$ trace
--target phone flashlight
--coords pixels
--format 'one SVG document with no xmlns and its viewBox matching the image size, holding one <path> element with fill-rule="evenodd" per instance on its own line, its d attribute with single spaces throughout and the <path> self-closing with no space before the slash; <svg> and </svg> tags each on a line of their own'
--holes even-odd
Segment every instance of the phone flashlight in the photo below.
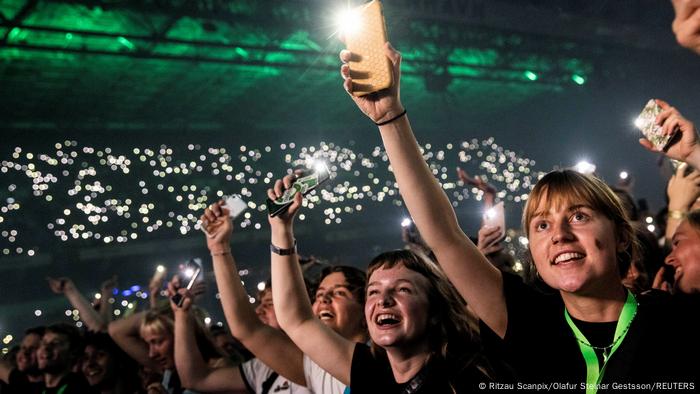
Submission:
<svg viewBox="0 0 700 394">
<path fill-rule="evenodd" d="M 628 179 L 629 175 L 627 171 L 621 171 L 619 175 L 620 179 L 624 180 Z"/>
<path fill-rule="evenodd" d="M 199 276 L 201 272 L 202 268 L 200 259 L 195 258 L 189 260 L 181 266 L 181 278 L 186 280 L 190 279 L 185 289 L 190 290 Z M 171 298 L 172 302 L 174 303 L 179 307 L 181 307 L 184 300 L 184 297 L 179 293 L 175 293 Z"/>
<path fill-rule="evenodd" d="M 404 218 L 401 223 L 402 228 L 403 227 L 407 227 L 411 225 L 412 224 L 412 220 L 409 218 Z"/>
</svg>

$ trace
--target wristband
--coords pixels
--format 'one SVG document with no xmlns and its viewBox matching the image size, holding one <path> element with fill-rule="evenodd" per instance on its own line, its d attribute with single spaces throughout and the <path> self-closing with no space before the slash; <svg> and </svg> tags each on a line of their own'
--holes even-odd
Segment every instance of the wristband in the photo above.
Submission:
<svg viewBox="0 0 700 394">
<path fill-rule="evenodd" d="M 271 243 L 270 244 L 270 251 L 278 255 L 285 256 L 292 255 L 297 253 L 297 246 L 296 239 L 294 239 L 294 242 L 293 247 L 285 249 L 284 248 L 280 248 Z"/>
<path fill-rule="evenodd" d="M 681 220 L 685 218 L 687 214 L 688 213 L 678 210 L 669 210 L 668 213 L 668 217 L 672 219 Z"/>
<path fill-rule="evenodd" d="M 229 249 L 226 250 L 213 252 L 211 252 L 211 256 L 222 256 L 231 254 L 231 250 Z"/>
<path fill-rule="evenodd" d="M 380 122 L 375 122 L 376 125 L 379 126 L 385 125 L 390 123 L 398 119 L 407 114 L 407 110 L 405 108 L 402 112 L 396 116 L 388 120 Z"/>
</svg>

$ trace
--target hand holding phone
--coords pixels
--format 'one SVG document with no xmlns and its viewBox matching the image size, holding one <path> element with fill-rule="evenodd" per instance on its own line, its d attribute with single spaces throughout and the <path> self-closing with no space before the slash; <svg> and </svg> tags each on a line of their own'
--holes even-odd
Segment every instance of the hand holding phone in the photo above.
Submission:
<svg viewBox="0 0 700 394">
<path fill-rule="evenodd" d="M 350 20 L 345 22 L 347 26 L 343 31 L 346 48 L 354 55 L 348 63 L 352 74 L 353 82 L 352 95 L 361 96 L 388 88 L 393 84 L 392 66 L 384 51 L 387 36 L 381 1 L 374 0 L 352 10 L 349 14 Z"/>
<path fill-rule="evenodd" d="M 180 277 L 180 284 L 187 282 L 186 289 L 190 290 L 200 275 L 202 270 L 201 260 L 197 258 L 189 260 L 185 263 L 180 266 L 180 271 L 178 274 Z M 171 298 L 172 302 L 176 304 L 178 307 L 182 307 L 182 305 L 184 298 L 181 294 L 175 293 Z"/>
<path fill-rule="evenodd" d="M 301 192 L 303 196 L 305 196 L 324 182 L 330 179 L 330 172 L 327 166 L 322 162 L 318 162 L 315 166 L 314 172 L 296 179 L 296 180 L 289 189 L 285 190 L 282 196 L 274 200 L 267 198 L 266 203 L 269 215 L 274 217 L 286 211 L 293 202 L 296 194 Z"/>
<path fill-rule="evenodd" d="M 487 210 L 483 215 L 483 226 L 497 227 L 500 229 L 498 238 L 499 240 L 505 237 L 505 220 L 504 203 L 501 201 Z"/>
<path fill-rule="evenodd" d="M 641 131 L 645 138 L 651 142 L 655 150 L 660 151 L 666 149 L 670 141 L 675 135 L 675 133 L 667 135 L 663 134 L 663 128 L 656 123 L 656 118 L 663 110 L 654 99 L 650 99 L 645 106 L 640 114 L 635 121 L 635 126 Z"/>
</svg>

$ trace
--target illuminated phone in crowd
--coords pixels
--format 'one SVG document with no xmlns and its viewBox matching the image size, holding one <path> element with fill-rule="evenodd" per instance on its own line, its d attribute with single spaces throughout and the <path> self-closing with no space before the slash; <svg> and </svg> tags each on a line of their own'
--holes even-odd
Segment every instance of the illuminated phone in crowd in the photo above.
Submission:
<svg viewBox="0 0 700 394">
<path fill-rule="evenodd" d="M 202 270 L 201 260 L 197 258 L 189 260 L 185 263 L 180 266 L 180 270 L 178 274 L 180 277 L 181 284 L 187 281 L 186 289 L 190 290 L 200 275 Z M 184 300 L 184 298 L 181 294 L 177 293 L 171 297 L 172 302 L 176 304 L 179 307 L 181 307 Z"/>
<path fill-rule="evenodd" d="M 676 131 L 669 135 L 664 135 L 662 127 L 656 124 L 656 118 L 663 110 L 656 102 L 654 99 L 650 99 L 645 106 L 640 114 L 634 122 L 635 126 L 641 131 L 645 138 L 653 144 L 654 148 L 660 151 L 666 149 L 669 143 L 674 136 Z"/>
<path fill-rule="evenodd" d="M 349 11 L 343 24 L 343 32 L 346 48 L 353 54 L 353 58 L 348 62 L 351 72 L 353 83 L 352 95 L 361 96 L 388 88 L 393 84 L 392 66 L 389 59 L 385 53 L 385 44 L 387 40 L 387 36 L 381 1 L 374 0 Z"/>
<path fill-rule="evenodd" d="M 293 202 L 294 198 L 297 193 L 301 193 L 305 196 L 324 182 L 330 179 L 330 172 L 325 163 L 319 161 L 315 164 L 313 172 L 308 175 L 303 176 L 299 178 L 292 184 L 290 188 L 285 191 L 282 196 L 274 200 L 267 198 L 266 203 L 269 215 L 274 217 L 286 211 Z"/>
<path fill-rule="evenodd" d="M 231 195 L 222 197 L 225 203 L 222 207 L 229 210 L 229 216 L 232 220 L 236 218 L 247 209 L 247 205 L 240 195 L 236 194 Z M 200 223 L 201 230 L 209 237 L 213 237 L 207 230 L 208 222 L 204 221 Z"/>
<path fill-rule="evenodd" d="M 483 215 L 483 222 L 484 226 L 496 227 L 500 228 L 499 240 L 505 237 L 505 219 L 504 204 L 502 201 L 489 208 Z"/>
</svg>

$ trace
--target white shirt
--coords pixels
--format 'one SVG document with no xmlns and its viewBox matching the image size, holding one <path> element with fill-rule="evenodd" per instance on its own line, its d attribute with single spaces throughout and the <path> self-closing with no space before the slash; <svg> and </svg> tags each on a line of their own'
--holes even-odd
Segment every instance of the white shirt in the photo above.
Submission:
<svg viewBox="0 0 700 394">
<path fill-rule="evenodd" d="M 258 359 L 254 358 L 240 365 L 240 370 L 250 389 L 258 394 L 262 393 L 264 382 L 270 377 L 274 371 Z M 292 394 L 312 394 L 307 388 L 296 384 L 281 376 L 277 376 L 267 394 L 289 393 Z"/>
<path fill-rule="evenodd" d="M 303 365 L 306 382 L 307 387 L 314 393 L 319 394 L 344 394 L 346 389 L 345 385 L 322 368 L 312 360 L 304 353 L 303 360 Z"/>
</svg>

